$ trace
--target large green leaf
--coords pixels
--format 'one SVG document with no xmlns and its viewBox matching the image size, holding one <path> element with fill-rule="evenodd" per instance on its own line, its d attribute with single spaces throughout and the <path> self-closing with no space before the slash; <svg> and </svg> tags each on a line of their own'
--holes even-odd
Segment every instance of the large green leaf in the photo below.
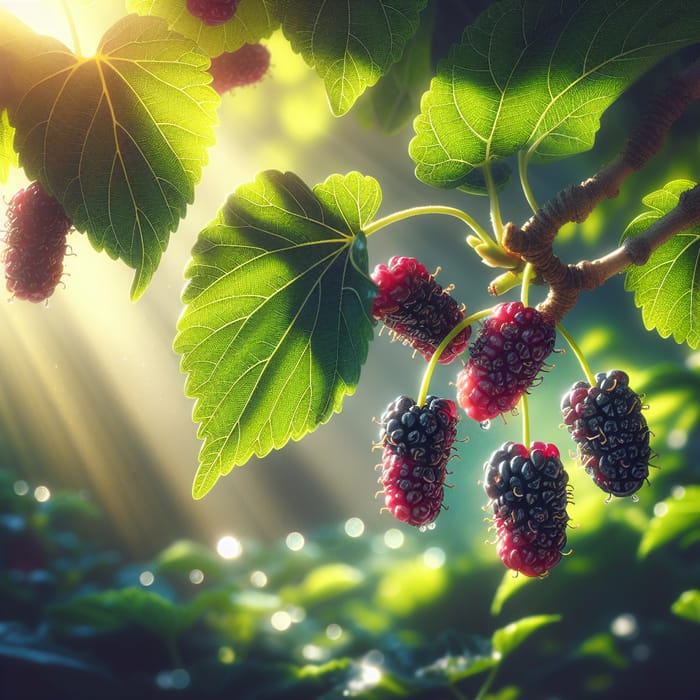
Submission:
<svg viewBox="0 0 700 700">
<path fill-rule="evenodd" d="M 194 50 L 192 42 L 169 30 L 162 19 L 129 15 L 115 24 L 102 39 L 96 55 L 90 58 L 75 57 L 68 49 L 41 50 L 15 61 L 12 69 L 20 97 L 10 109 L 10 120 L 16 129 L 15 146 L 28 177 L 39 180 L 61 202 L 77 229 L 87 233 L 93 246 L 137 270 L 130 294 L 135 300 L 145 291 L 173 232 L 194 197 L 194 187 L 207 160 L 206 148 L 213 144 L 218 97 L 208 84 L 208 58 Z"/>
<path fill-rule="evenodd" d="M 633 81 L 663 57 L 680 47 L 700 41 L 700 5 L 692 0 L 504 0 L 491 6 L 464 33 L 461 41 L 441 64 L 428 92 L 422 97 L 421 112 L 414 123 L 416 134 L 408 148 L 416 166 L 416 176 L 425 183 L 438 187 L 457 187 L 470 171 L 494 159 L 504 158 L 526 148 L 526 161 L 547 161 L 587 150 L 593 145 L 601 114 Z"/>
<path fill-rule="evenodd" d="M 354 393 L 373 329 L 370 314 L 374 286 L 368 275 L 367 243 L 361 229 L 374 217 L 382 197 L 377 181 L 359 174 L 334 175 L 311 190 L 294 174 L 269 171 L 237 189 L 212 223 L 201 232 L 185 274 L 189 281 L 182 296 L 186 307 L 180 319 L 174 348 L 183 355 L 181 369 L 187 373 L 186 394 L 197 399 L 193 418 L 201 423 L 198 435 L 204 439 L 192 495 L 203 497 L 220 477 L 255 455 L 261 456 L 307 434 L 339 411 L 344 395 Z"/>
<path fill-rule="evenodd" d="M 220 25 L 212 26 L 205 25 L 200 19 L 193 16 L 187 11 L 186 4 L 183 0 L 127 0 L 127 10 L 143 15 L 151 15 L 164 18 L 171 29 L 196 42 L 198 48 L 211 57 L 217 56 L 222 53 L 234 51 L 246 43 L 254 44 L 269 36 L 279 24 L 274 18 L 270 9 L 271 0 L 241 0 L 233 17 L 230 21 Z"/>
<path fill-rule="evenodd" d="M 652 253 L 647 263 L 641 266 L 630 266 L 626 273 L 625 289 L 633 291 L 636 305 L 642 308 L 642 316 L 646 329 L 655 328 L 663 339 L 672 335 L 677 344 L 685 342 L 694 350 L 700 346 L 700 224 L 679 233 Z M 681 194 L 696 184 L 690 180 L 675 180 L 643 198 L 643 203 L 651 209 L 633 220 L 623 234 L 623 239 L 640 234 L 658 219 L 673 210 L 677 205 Z"/>
<path fill-rule="evenodd" d="M 376 125 L 386 133 L 394 133 L 406 125 L 419 110 L 420 97 L 428 87 L 432 73 L 431 53 L 435 18 L 434 6 L 429 6 L 421 15 L 419 28 L 414 35 L 407 43 L 401 59 L 393 65 L 371 90 L 365 92 L 356 104 L 355 109 L 361 121 L 369 125 Z"/>
<path fill-rule="evenodd" d="M 346 0 L 311 0 L 301 3 L 294 0 L 276 0 L 278 14 L 285 35 L 296 52 L 301 54 L 310 67 L 314 67 L 324 81 L 331 108 L 336 116 L 345 114 L 367 87 L 374 85 L 402 55 L 408 39 L 416 32 L 419 24 L 419 13 L 425 6 L 427 0 L 369 0 L 353 3 Z"/>
<path fill-rule="evenodd" d="M 664 501 L 656 510 L 657 514 L 650 522 L 640 543 L 638 555 L 643 557 L 658 548 L 675 539 L 688 542 L 693 542 L 700 539 L 700 486 L 689 486 L 677 490 L 672 497 Z"/>
</svg>

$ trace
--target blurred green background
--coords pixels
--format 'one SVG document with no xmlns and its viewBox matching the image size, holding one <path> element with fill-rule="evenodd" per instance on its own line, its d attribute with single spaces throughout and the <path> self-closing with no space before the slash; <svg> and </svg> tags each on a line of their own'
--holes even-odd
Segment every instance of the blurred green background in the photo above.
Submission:
<svg viewBox="0 0 700 700">
<path fill-rule="evenodd" d="M 560 424 L 559 399 L 582 372 L 561 339 L 550 370 L 531 396 L 532 439 L 559 444 L 574 487 L 568 555 L 545 580 L 514 579 L 504 571 L 491 544 L 480 478 L 484 461 L 504 440 L 521 440 L 520 418 L 495 421 L 487 431 L 464 419 L 446 503 L 435 529 L 419 533 L 379 511 L 374 420 L 397 394 L 417 395 L 424 363 L 385 335 L 375 338 L 356 393 L 333 420 L 306 438 L 230 473 L 200 502 L 189 496 L 199 445 L 172 342 L 181 306 L 182 273 L 197 235 L 234 189 L 263 169 L 293 170 L 310 186 L 332 174 L 357 170 L 379 180 L 384 196 L 379 216 L 422 203 L 458 205 L 487 225 L 488 201 L 458 192 L 433 190 L 416 181 L 407 151 L 411 125 L 390 136 L 353 114 L 335 120 L 328 110 L 320 81 L 276 34 L 270 41 L 272 72 L 261 84 L 223 98 L 217 141 L 187 217 L 176 232 L 148 291 L 135 305 L 128 300 L 132 272 L 92 250 L 82 235 L 72 233 L 64 281 L 46 308 L 17 302 L 0 305 L 0 325 L 6 340 L 0 357 L 1 547 L 0 679 L 15 697 L 94 697 L 95 689 L 122 697 L 306 698 L 476 697 L 495 663 L 493 632 L 520 618 L 552 614 L 509 656 L 481 698 L 652 698 L 659 694 L 690 699 L 699 696 L 693 664 L 700 636 L 693 596 L 684 617 L 670 608 L 685 591 L 699 588 L 700 500 L 691 487 L 700 480 L 700 354 L 646 331 L 620 276 L 583 297 L 564 325 L 580 343 L 594 371 L 623 368 L 648 405 L 647 416 L 658 458 L 640 498 L 607 501 L 573 460 L 573 443 Z M 615 247 L 626 224 L 642 210 L 641 197 L 677 177 L 698 178 L 697 105 L 674 126 L 660 155 L 582 225 L 566 227 L 556 250 L 566 260 L 595 257 Z M 385 230 L 369 240 L 370 268 L 396 254 L 418 256 L 471 312 L 494 303 L 485 290 L 495 273 L 474 260 L 459 222 L 446 217 L 420 217 Z M 547 167 L 532 167 L 531 184 L 538 202 L 591 175 L 616 153 L 650 95 L 694 53 L 689 51 L 665 61 L 606 113 L 594 150 Z M 124 11 L 122 2 L 72 2 L 84 51 Z M 59 2 L 1 2 L 38 30 L 71 42 Z M 530 211 L 514 181 L 500 201 L 505 220 L 525 221 Z M 457 18 L 442 34 L 444 42 L 478 11 L 480 3 L 443 3 Z M 455 367 L 437 368 L 430 393 L 454 397 Z M 19 170 L 2 189 L 1 218 L 8 198 L 27 182 Z M 670 508 L 676 530 L 660 525 Z"/>
</svg>

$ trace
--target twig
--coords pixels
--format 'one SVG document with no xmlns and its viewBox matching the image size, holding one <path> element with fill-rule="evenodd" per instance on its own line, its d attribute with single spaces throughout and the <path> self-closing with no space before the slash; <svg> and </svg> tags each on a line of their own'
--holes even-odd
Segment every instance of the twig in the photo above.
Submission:
<svg viewBox="0 0 700 700">
<path fill-rule="evenodd" d="M 580 291 L 594 288 L 632 264 L 642 265 L 656 248 L 680 231 L 700 222 L 700 192 L 697 186 L 682 195 L 677 208 L 657 221 L 642 234 L 626 240 L 619 248 L 594 261 L 581 261 L 573 266 L 564 263 L 552 252 L 552 245 L 561 227 L 570 222 L 582 223 L 602 200 L 616 197 L 623 182 L 632 172 L 643 167 L 661 148 L 666 132 L 692 102 L 700 98 L 700 59 L 673 79 L 663 93 L 651 102 L 647 115 L 618 156 L 593 177 L 577 185 L 572 185 L 561 191 L 535 213 L 521 228 L 510 222 L 505 227 L 503 243 L 506 250 L 532 265 L 538 278 L 550 287 L 549 296 L 537 307 L 558 321 L 575 305 Z"/>
</svg>

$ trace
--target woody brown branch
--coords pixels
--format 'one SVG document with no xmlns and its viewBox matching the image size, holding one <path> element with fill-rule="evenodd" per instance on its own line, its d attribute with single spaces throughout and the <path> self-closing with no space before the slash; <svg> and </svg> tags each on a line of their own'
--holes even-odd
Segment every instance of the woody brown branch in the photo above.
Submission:
<svg viewBox="0 0 700 700">
<path fill-rule="evenodd" d="M 700 193 L 697 186 L 682 196 L 677 209 L 660 219 L 646 231 L 605 256 L 593 261 L 581 261 L 575 264 L 565 264 L 553 253 L 552 245 L 561 227 L 569 222 L 582 223 L 602 200 L 616 197 L 623 182 L 632 172 L 643 167 L 661 148 L 666 132 L 692 102 L 700 97 L 700 60 L 696 62 L 671 81 L 661 95 L 651 101 L 646 115 L 617 158 L 591 178 L 577 185 L 572 185 L 561 191 L 534 214 L 521 228 L 512 223 L 505 225 L 503 243 L 506 250 L 532 265 L 539 279 L 550 287 L 549 296 L 537 307 L 558 321 L 575 305 L 580 291 L 593 289 L 631 264 L 642 265 L 658 246 L 680 231 L 700 221 Z"/>
</svg>

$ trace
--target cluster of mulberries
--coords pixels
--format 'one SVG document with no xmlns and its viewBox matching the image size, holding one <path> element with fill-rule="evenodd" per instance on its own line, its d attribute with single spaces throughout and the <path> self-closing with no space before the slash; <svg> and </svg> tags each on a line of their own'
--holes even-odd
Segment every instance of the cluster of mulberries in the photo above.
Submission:
<svg viewBox="0 0 700 700">
<path fill-rule="evenodd" d="M 16 298 L 37 303 L 44 301 L 53 293 L 63 274 L 63 261 L 66 251 L 66 237 L 72 226 L 71 222 L 60 203 L 45 191 L 40 182 L 34 182 L 13 196 L 8 204 L 5 243 L 2 259 L 4 264 L 7 290 Z"/>
<path fill-rule="evenodd" d="M 543 577 L 559 562 L 567 547 L 568 505 L 572 494 L 557 446 L 536 441 L 529 446 L 506 441 L 484 465 L 484 488 L 489 498 L 499 557 L 507 567 L 526 576 Z M 538 379 L 556 343 L 555 319 L 518 301 L 496 305 L 469 346 L 471 329 L 468 325 L 447 343 L 438 361 L 448 363 L 468 350 L 468 358 L 456 381 L 456 401 L 469 417 L 482 424 L 513 409 Z M 596 375 L 595 385 L 577 381 L 564 398 L 561 406 L 565 423 L 577 445 L 582 464 L 600 489 L 615 496 L 632 496 L 648 478 L 650 454 L 649 432 L 639 396 L 629 387 L 629 377 L 619 369 Z M 422 407 L 406 396 L 399 396 L 381 416 L 382 482 L 387 509 L 401 521 L 418 526 L 433 522 L 442 508 L 446 467 L 452 451 L 458 419 L 455 402 L 430 396 Z M 440 287 L 422 263 L 412 258 L 393 257 L 387 265 L 377 265 L 372 276 L 377 288 L 372 310 L 374 317 L 428 360 L 464 319 L 463 307 Z"/>
<path fill-rule="evenodd" d="M 381 428 L 380 445 L 383 449 L 380 481 L 382 485 L 387 509 L 399 520 L 415 526 L 425 526 L 434 521 L 442 509 L 447 468 L 457 433 L 458 414 L 454 402 L 434 396 L 428 396 L 423 406 L 418 406 L 414 400 L 407 396 L 399 396 L 386 409 L 380 419 Z"/>
</svg>

